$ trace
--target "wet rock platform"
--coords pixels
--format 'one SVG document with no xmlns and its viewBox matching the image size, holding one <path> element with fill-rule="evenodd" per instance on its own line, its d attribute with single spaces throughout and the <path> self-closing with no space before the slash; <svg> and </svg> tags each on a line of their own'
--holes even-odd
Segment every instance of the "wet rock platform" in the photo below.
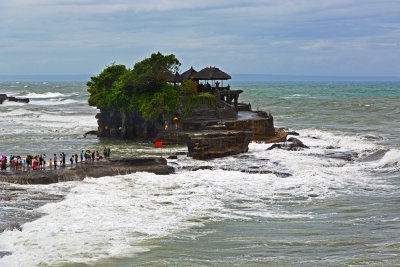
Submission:
<svg viewBox="0 0 400 267">
<path fill-rule="evenodd" d="M 51 169 L 48 167 L 44 170 L 6 171 L 0 172 L 0 182 L 5 182 L 19 184 L 47 184 L 68 181 L 82 180 L 87 177 L 93 177 L 95 178 L 107 176 L 120 175 L 128 174 L 138 172 L 149 172 L 161 175 L 167 175 L 174 172 L 174 167 L 167 165 L 167 161 L 165 158 L 155 157 L 140 157 L 138 158 L 125 158 L 105 160 L 89 164 L 84 163 L 82 164 L 78 162 L 78 164 L 72 167 L 68 166 L 56 169 Z"/>
</svg>

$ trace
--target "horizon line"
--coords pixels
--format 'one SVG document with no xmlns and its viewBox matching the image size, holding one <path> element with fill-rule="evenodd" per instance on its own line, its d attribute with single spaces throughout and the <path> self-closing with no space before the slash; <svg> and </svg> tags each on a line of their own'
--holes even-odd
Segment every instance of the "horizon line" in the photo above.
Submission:
<svg viewBox="0 0 400 267">
<path fill-rule="evenodd" d="M 374 81 L 375 78 L 379 81 L 400 81 L 400 76 L 392 75 L 344 75 L 321 75 L 299 74 L 275 74 L 235 73 L 231 73 L 232 81 L 286 81 L 334 81 L 338 80 L 353 81 L 359 81 L 360 79 L 366 81 Z M 23 79 L 23 81 L 40 81 L 44 82 L 49 81 L 88 81 L 92 76 L 96 76 L 96 74 L 0 74 L 0 81 L 4 82 L 11 81 L 17 81 L 16 78 Z M 68 78 L 65 80 L 60 80 L 60 78 Z M 28 80 L 33 79 L 35 80 Z"/>
</svg>

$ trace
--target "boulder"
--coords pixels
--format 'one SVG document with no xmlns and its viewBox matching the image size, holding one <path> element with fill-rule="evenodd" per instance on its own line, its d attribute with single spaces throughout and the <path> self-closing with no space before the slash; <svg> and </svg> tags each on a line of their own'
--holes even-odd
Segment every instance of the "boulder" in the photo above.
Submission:
<svg viewBox="0 0 400 267">
<path fill-rule="evenodd" d="M 96 135 L 97 136 L 98 135 L 98 131 L 94 130 L 86 132 L 83 136 L 84 136 L 85 139 L 87 135 Z"/>
<path fill-rule="evenodd" d="M 8 101 L 19 102 L 24 103 L 28 103 L 31 101 L 27 98 L 20 98 L 12 97 L 8 97 Z"/>
<path fill-rule="evenodd" d="M 288 139 L 288 142 L 291 142 L 290 146 L 293 148 L 304 148 L 309 149 L 309 147 L 305 145 L 304 144 L 303 142 L 296 138 L 292 137 Z"/>
<path fill-rule="evenodd" d="M 325 154 L 326 157 L 337 159 L 341 159 L 347 161 L 353 161 L 358 157 L 358 153 L 356 152 L 347 151 L 343 152 L 339 151 L 335 151 L 337 152 L 330 152 Z"/>
<path fill-rule="evenodd" d="M 188 147 L 189 155 L 195 159 L 202 159 L 202 160 L 233 155 L 246 152 L 248 151 L 248 145 L 253 137 L 253 133 L 249 131 L 228 131 L 203 131 L 198 133 L 194 133 L 190 135 L 187 143 Z"/>
<path fill-rule="evenodd" d="M 6 99 L 7 101 L 7 95 L 5 94 L 0 94 L 0 104 L 2 104 Z"/>
<path fill-rule="evenodd" d="M 271 150 L 276 148 L 288 150 L 293 151 L 297 151 L 305 149 L 309 149 L 309 147 L 303 144 L 303 142 L 296 138 L 292 137 L 288 139 L 289 140 L 287 141 L 291 143 L 278 144 L 274 144 L 266 150 Z"/>
<path fill-rule="evenodd" d="M 29 98 L 18 98 L 11 96 L 9 97 L 5 94 L 0 94 L 0 104 L 1 104 L 6 100 L 15 102 L 28 103 L 30 102 Z"/>
<path fill-rule="evenodd" d="M 293 131 L 289 131 L 288 133 L 287 131 L 288 135 L 298 136 L 301 135 L 297 132 Z"/>
</svg>

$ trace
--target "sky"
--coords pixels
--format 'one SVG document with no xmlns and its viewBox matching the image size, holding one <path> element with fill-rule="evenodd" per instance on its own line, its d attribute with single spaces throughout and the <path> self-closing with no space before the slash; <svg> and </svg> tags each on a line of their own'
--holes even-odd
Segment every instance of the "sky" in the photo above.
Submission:
<svg viewBox="0 0 400 267">
<path fill-rule="evenodd" d="M 379 76 L 400 76 L 400 0 L 203 0 L 9 0 L 0 0 L 0 75 L 65 74 L 96 74 L 113 62 L 131 67 L 137 62 L 158 51 L 164 54 L 175 54 L 182 64 L 180 71 L 184 71 L 192 66 L 198 70 L 207 66 L 217 66 L 228 73 L 286 75 Z"/>
</svg>

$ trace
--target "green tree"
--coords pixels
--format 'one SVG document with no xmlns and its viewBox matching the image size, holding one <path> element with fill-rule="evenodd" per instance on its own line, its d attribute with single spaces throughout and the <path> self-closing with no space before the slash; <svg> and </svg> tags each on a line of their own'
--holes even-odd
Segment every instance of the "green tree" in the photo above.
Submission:
<svg viewBox="0 0 400 267">
<path fill-rule="evenodd" d="M 98 76 L 91 77 L 91 80 L 87 84 L 90 95 L 88 101 L 90 106 L 96 106 L 102 108 L 110 107 L 109 98 L 111 91 L 112 85 L 113 87 L 114 82 L 118 80 L 120 76 L 127 72 L 126 66 L 122 65 L 115 65 L 114 62 L 111 66 L 107 66 Z"/>
<path fill-rule="evenodd" d="M 173 54 L 165 56 L 159 52 L 153 54 L 149 57 L 135 64 L 133 69 L 131 70 L 122 65 L 113 65 L 106 68 L 100 75 L 93 77 L 87 84 L 89 88 L 88 90 L 90 94 L 89 101 L 89 105 L 96 106 L 102 108 L 106 107 L 123 112 L 141 112 L 144 118 L 155 120 L 163 113 L 168 115 L 171 111 L 175 111 L 179 104 L 179 87 L 175 87 L 167 83 L 166 73 L 177 71 L 180 65 L 179 61 Z"/>
</svg>

